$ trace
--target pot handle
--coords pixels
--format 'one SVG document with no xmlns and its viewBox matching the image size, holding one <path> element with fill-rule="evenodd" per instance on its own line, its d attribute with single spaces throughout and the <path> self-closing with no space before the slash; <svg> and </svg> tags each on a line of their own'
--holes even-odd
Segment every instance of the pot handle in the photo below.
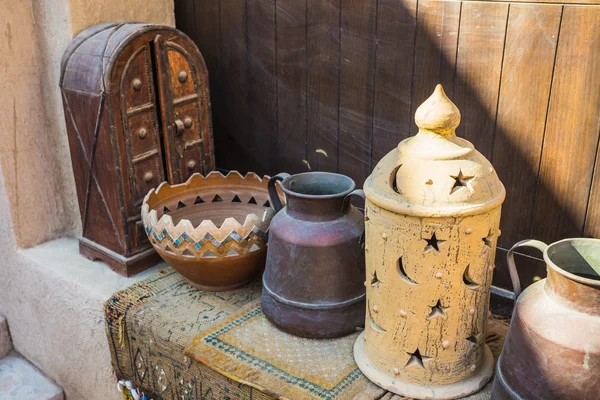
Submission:
<svg viewBox="0 0 600 400">
<path fill-rule="evenodd" d="M 287 173 L 280 173 L 269 179 L 268 185 L 268 192 L 270 199 L 272 205 L 276 213 L 280 211 L 283 207 L 276 188 L 276 182 L 281 181 L 291 176 Z"/>
<path fill-rule="evenodd" d="M 357 196 L 361 198 L 365 201 L 366 201 L 365 195 L 363 190 L 361 189 L 355 189 L 355 190 L 345 196 L 345 197 L 342 204 L 342 212 L 344 212 L 348 207 L 352 196 Z"/>
<path fill-rule="evenodd" d="M 537 240 L 527 239 L 518 242 L 514 245 L 511 248 L 507 253 L 507 263 L 509 272 L 513 287 L 514 295 L 514 301 L 518 298 L 521 292 L 521 288 L 520 279 L 518 275 L 514 259 L 514 252 L 516 248 L 523 247 L 531 247 L 539 250 L 543 253 L 547 248 L 549 246 L 542 242 Z"/>
</svg>

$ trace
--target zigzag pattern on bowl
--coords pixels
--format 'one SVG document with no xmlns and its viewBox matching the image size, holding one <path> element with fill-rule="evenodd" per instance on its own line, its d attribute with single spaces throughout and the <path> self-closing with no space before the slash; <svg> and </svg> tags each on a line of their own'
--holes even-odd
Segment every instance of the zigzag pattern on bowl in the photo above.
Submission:
<svg viewBox="0 0 600 400">
<path fill-rule="evenodd" d="M 146 233 L 153 244 L 167 252 L 183 256 L 209 258 L 242 255 L 263 248 L 267 241 L 268 229 L 271 219 L 275 213 L 271 208 L 267 208 L 261 218 L 255 214 L 248 214 L 242 225 L 234 218 L 226 218 L 219 228 L 210 220 L 204 220 L 195 228 L 188 219 L 182 219 L 175 225 L 171 215 L 165 214 L 158 218 L 158 211 L 149 207 L 158 201 L 157 197 L 159 193 L 169 199 L 172 195 L 175 199 L 182 186 L 191 186 L 204 185 L 224 180 L 230 185 L 250 180 L 255 180 L 259 187 L 267 184 L 269 177 L 261 178 L 254 173 L 248 173 L 244 178 L 235 170 L 225 176 L 216 170 L 204 177 L 197 173 L 193 175 L 184 183 L 172 186 L 165 182 L 149 192 L 144 199 L 141 212 Z"/>
</svg>

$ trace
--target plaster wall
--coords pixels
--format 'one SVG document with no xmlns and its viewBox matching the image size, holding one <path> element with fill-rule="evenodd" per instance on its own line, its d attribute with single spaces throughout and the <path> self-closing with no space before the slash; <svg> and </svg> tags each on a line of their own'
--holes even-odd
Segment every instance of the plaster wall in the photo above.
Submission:
<svg viewBox="0 0 600 400">
<path fill-rule="evenodd" d="M 58 90 L 56 83 L 51 86 L 53 63 L 49 63 L 48 68 L 43 68 L 51 58 L 49 49 L 40 50 L 40 45 L 49 41 L 54 49 L 63 46 L 68 36 L 61 33 L 65 22 L 62 17 L 64 5 L 57 1 L 55 11 L 40 16 L 45 18 L 37 21 L 32 0 L 5 1 L 0 11 L 0 28 L 3 34 L 0 44 L 0 70 L 2 94 L 0 101 L 0 165 L 5 177 L 5 191 L 8 197 L 16 242 L 23 246 L 28 246 L 62 234 L 74 233 L 79 228 L 75 195 L 69 157 L 56 112 L 57 108 Z M 46 25 L 54 19 L 61 28 L 48 38 Z M 41 9 L 42 0 L 36 8 Z M 55 113 L 48 113 L 53 108 Z"/>
<path fill-rule="evenodd" d="M 100 1 L 88 0 L 68 0 L 70 8 L 70 12 L 71 32 L 73 36 L 89 26 L 101 23 L 128 21 L 132 21 L 151 22 L 164 25 L 175 26 L 174 5 L 173 0 L 105 0 Z M 53 2 L 55 0 L 44 0 Z"/>
<path fill-rule="evenodd" d="M 73 36 L 86 27 L 101 22 L 135 20 L 174 25 L 173 0 L 11 0 L 2 2 L 0 9 L 0 133 L 0 313 L 7 317 L 15 349 L 61 386 L 69 399 L 118 399 L 103 322 L 102 306 L 112 293 L 143 278 L 153 271 L 128 279 L 115 274 L 102 263 L 87 261 L 78 254 L 76 237 L 81 228 L 58 82 L 60 59 L 65 48 Z"/>
</svg>

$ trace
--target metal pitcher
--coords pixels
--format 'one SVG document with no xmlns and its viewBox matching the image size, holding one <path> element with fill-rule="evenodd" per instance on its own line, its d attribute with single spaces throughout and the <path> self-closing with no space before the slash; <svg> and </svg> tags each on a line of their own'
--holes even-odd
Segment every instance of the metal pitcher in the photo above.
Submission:
<svg viewBox="0 0 600 400">
<path fill-rule="evenodd" d="M 507 254 L 508 265 L 515 292 L 516 303 L 507 338 L 496 368 L 496 376 L 493 387 L 493 399 L 595 400 L 600 398 L 600 239 L 575 238 L 562 240 L 549 245 L 536 240 L 525 240 L 514 245 Z M 548 277 L 532 285 L 521 294 L 520 284 L 515 265 L 513 253 L 517 247 L 532 247 L 542 251 L 547 267 Z"/>
<path fill-rule="evenodd" d="M 364 216 L 349 200 L 353 196 L 364 198 L 363 190 L 355 190 L 355 183 L 351 178 L 339 174 L 323 172 L 309 172 L 290 176 L 284 172 L 270 179 L 269 186 L 272 205 L 277 212 L 270 225 L 266 267 L 263 279 L 262 309 L 268 319 L 282 330 L 302 337 L 319 338 L 339 337 L 352 332 L 358 327 L 364 326 L 365 298 Z M 274 185 L 281 180 L 281 187 L 287 198 L 287 205 L 283 208 Z"/>
</svg>

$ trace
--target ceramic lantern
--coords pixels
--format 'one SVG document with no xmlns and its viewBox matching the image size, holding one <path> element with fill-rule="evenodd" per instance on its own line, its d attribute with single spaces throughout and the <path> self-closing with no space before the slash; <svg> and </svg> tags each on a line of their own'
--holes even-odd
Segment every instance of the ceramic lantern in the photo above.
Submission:
<svg viewBox="0 0 600 400">
<path fill-rule="evenodd" d="M 501 205 L 505 197 L 505 190 L 490 163 L 468 141 L 455 136 L 455 130 L 460 122 L 460 113 L 439 84 L 432 95 L 416 110 L 415 121 L 419 128 L 418 134 L 403 141 L 380 161 L 365 183 L 366 205 L 366 268 L 367 306 L 365 330 L 355 344 L 354 353 L 357 364 L 368 378 L 385 389 L 404 396 L 425 399 L 450 399 L 464 396 L 481 388 L 492 377 L 493 357 L 484 341 L 496 244 L 499 233 Z"/>
</svg>

